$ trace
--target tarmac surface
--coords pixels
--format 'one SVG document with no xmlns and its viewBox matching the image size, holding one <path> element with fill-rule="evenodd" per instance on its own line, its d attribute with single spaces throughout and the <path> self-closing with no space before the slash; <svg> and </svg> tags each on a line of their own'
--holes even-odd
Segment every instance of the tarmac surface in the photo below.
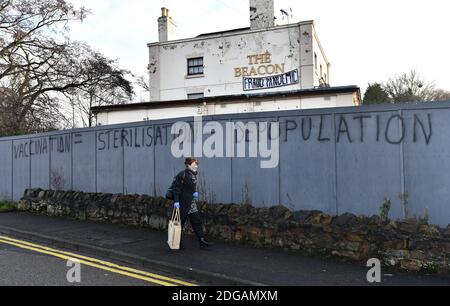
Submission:
<svg viewBox="0 0 450 306">
<path fill-rule="evenodd" d="M 236 244 L 213 241 L 213 246 L 205 250 L 199 248 L 197 241 L 192 237 L 186 237 L 184 243 L 185 249 L 178 251 L 171 251 L 166 244 L 167 234 L 162 232 L 104 224 L 50 217 L 25 213 L 0 213 L 0 235 L 32 242 L 88 255 L 138 267 L 145 270 L 174 276 L 203 285 L 276 286 L 371 286 L 366 277 L 369 268 L 353 263 L 344 263 L 331 259 L 307 257 L 294 252 L 269 249 L 259 249 Z M 12 246 L 5 246 L 0 243 L 0 275 L 6 275 L 1 277 L 0 285 L 35 284 L 40 283 L 29 275 L 39 274 L 46 284 L 64 284 L 68 267 L 61 260 L 57 263 L 52 259 L 21 251 Z M 450 286 L 450 275 L 427 275 L 384 270 L 381 285 L 437 285 Z M 120 276 L 115 276 L 86 268 L 85 285 L 95 284 L 132 285 L 140 285 L 144 283 L 131 278 L 128 283 Z M 43 273 L 52 270 L 50 274 Z"/>
</svg>

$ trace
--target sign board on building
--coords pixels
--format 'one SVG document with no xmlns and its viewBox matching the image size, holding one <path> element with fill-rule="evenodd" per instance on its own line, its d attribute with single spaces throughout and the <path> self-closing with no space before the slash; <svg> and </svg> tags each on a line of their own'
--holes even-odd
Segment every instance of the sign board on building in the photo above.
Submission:
<svg viewBox="0 0 450 306">
<path fill-rule="evenodd" d="M 244 91 L 256 90 L 267 89 L 285 86 L 293 85 L 299 83 L 299 73 L 298 69 L 282 74 L 269 76 L 265 77 L 253 78 L 243 77 L 243 87 Z"/>
</svg>

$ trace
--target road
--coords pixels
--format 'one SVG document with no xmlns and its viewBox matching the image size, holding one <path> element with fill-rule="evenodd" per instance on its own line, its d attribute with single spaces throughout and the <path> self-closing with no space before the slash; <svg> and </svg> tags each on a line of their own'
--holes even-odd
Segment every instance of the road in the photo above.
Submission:
<svg viewBox="0 0 450 306">
<path fill-rule="evenodd" d="M 71 252 L 65 252 L 61 250 L 8 237 L 0 236 L 0 286 L 175 286 L 191 286 L 197 284 L 171 276 L 152 272 L 103 259 L 90 257 L 85 255 Z M 79 274 L 76 270 L 79 261 Z M 70 265 L 67 260 L 71 260 Z"/>
<path fill-rule="evenodd" d="M 0 283 L 1 284 L 37 284 L 33 279 L 34 275 L 44 275 L 54 273 L 46 281 L 43 276 L 42 285 L 55 283 L 54 279 L 62 279 L 56 284 L 66 284 L 65 276 L 70 268 L 66 266 L 67 258 L 72 257 L 88 256 L 87 263 L 82 263 L 82 285 L 98 285 L 109 284 L 108 279 L 113 275 L 125 281 L 116 280 L 118 285 L 147 283 L 151 285 L 165 285 L 141 279 L 141 277 L 151 277 L 151 272 L 172 278 L 167 282 L 172 283 L 173 279 L 188 279 L 189 284 L 194 279 L 202 285 L 228 286 L 237 284 L 258 287 L 262 284 L 272 286 L 375 286 L 367 281 L 368 268 L 363 264 L 345 263 L 329 258 L 303 256 L 297 252 L 273 249 L 255 248 L 243 245 L 214 241 L 214 246 L 205 250 L 200 250 L 195 238 L 187 236 L 184 241 L 185 249 L 174 252 L 168 249 L 166 242 L 167 234 L 146 229 L 125 227 L 109 224 L 103 224 L 21 213 L 0 214 L 0 235 L 45 244 L 36 248 L 21 241 L 17 242 L 12 241 L 0 242 Z M 413 285 L 420 286 L 437 285 L 450 286 L 450 275 L 428 275 L 416 273 L 406 273 L 390 269 L 384 268 L 380 270 L 382 281 L 379 285 Z M 124 270 L 120 268 L 120 273 L 112 272 L 108 268 L 116 268 L 111 257 L 136 270 Z M 59 253 L 63 250 L 81 250 L 87 254 L 69 254 Z M 38 269 L 33 266 L 42 257 L 48 261 L 53 260 L 53 264 L 40 262 Z M 21 273 L 22 269 L 31 269 L 30 277 L 15 275 Z M 45 245 L 60 250 L 52 251 L 44 249 Z M 99 260 L 92 263 L 92 256 Z M 133 277 L 123 273 L 132 272 Z M 101 273 L 99 279 L 94 273 Z M 19 251 L 23 253 L 11 254 Z"/>
</svg>

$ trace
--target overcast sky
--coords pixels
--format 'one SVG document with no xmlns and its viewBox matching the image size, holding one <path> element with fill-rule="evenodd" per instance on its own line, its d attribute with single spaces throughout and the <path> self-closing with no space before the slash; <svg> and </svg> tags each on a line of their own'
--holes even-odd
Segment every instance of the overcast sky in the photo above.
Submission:
<svg viewBox="0 0 450 306">
<path fill-rule="evenodd" d="M 292 8 L 294 15 L 292 22 L 307 20 L 315 20 L 318 34 L 327 56 L 331 63 L 331 86 L 358 85 L 364 90 L 368 83 L 383 82 L 390 77 L 415 69 L 428 81 L 435 83 L 437 87 L 450 90 L 450 42 L 448 34 L 450 27 L 450 2 L 446 0 L 379 0 L 375 1 L 341 0 L 302 1 L 298 0 L 274 0 L 277 19 L 282 23 L 280 9 Z M 168 7 L 178 27 L 177 38 L 186 38 L 205 33 L 249 26 L 249 0 L 71 0 L 77 6 L 83 6 L 92 10 L 92 14 L 81 24 L 72 24 L 71 37 L 86 42 L 109 57 L 120 59 L 120 65 L 138 75 L 145 75 L 148 62 L 147 43 L 158 41 L 157 20 L 161 13 L 161 7 Z M 138 94 L 136 100 L 147 98 Z"/>
</svg>

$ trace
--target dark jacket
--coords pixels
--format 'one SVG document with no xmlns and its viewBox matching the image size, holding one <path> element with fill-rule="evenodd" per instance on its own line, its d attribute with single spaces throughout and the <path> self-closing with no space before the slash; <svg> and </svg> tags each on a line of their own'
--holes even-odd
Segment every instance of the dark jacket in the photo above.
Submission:
<svg viewBox="0 0 450 306">
<path fill-rule="evenodd" d="M 173 191 L 174 195 L 174 202 L 179 202 L 180 206 L 181 218 L 185 217 L 189 213 L 194 196 L 193 195 L 197 190 L 197 179 L 196 175 L 191 170 L 187 169 L 178 174 L 175 178 L 175 182 Z"/>
</svg>

